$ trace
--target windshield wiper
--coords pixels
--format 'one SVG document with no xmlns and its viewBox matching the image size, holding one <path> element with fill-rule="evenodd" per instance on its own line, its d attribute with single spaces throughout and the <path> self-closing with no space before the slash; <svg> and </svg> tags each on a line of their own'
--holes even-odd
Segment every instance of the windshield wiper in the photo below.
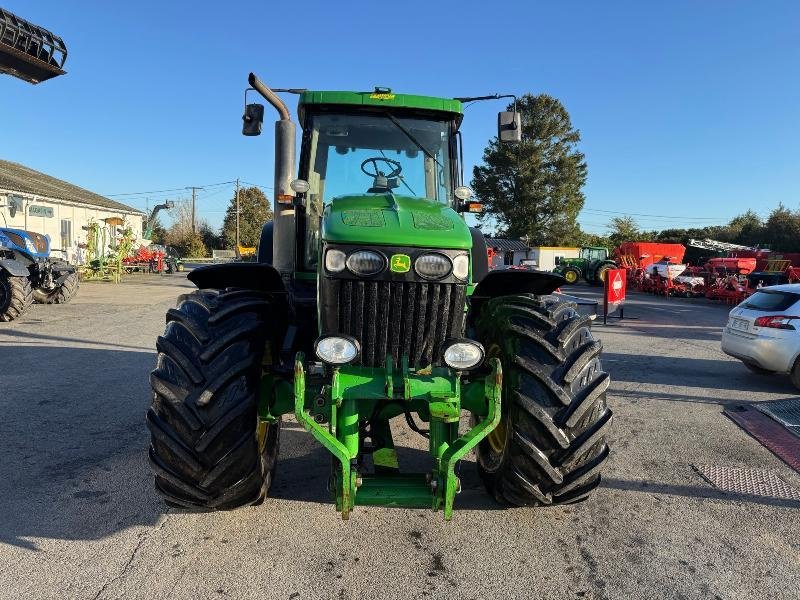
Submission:
<svg viewBox="0 0 800 600">
<path fill-rule="evenodd" d="M 385 113 L 388 119 L 396 125 L 408 138 L 413 143 L 429 158 L 433 160 L 440 168 L 444 168 L 442 164 L 436 159 L 434 155 L 421 144 L 391 113 Z"/>
<path fill-rule="evenodd" d="M 405 180 L 401 173 L 400 175 L 399 173 L 398 177 L 402 184 L 411 192 L 412 196 L 418 196 Z M 382 156 L 388 160 L 388 158 L 383 150 L 379 150 Z"/>
</svg>

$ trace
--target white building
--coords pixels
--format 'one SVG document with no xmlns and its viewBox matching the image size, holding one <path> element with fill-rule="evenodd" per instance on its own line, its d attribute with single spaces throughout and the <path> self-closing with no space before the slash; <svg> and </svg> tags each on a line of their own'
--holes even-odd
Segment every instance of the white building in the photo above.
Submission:
<svg viewBox="0 0 800 600">
<path fill-rule="evenodd" d="M 529 247 L 523 240 L 486 237 L 485 239 L 488 247 L 494 249 L 494 256 L 490 268 L 496 268 L 502 266 L 519 266 L 523 263 L 541 270 L 551 271 L 565 258 L 576 258 L 579 254 L 579 248 L 573 247 Z"/>
<path fill-rule="evenodd" d="M 64 254 L 56 252 L 56 256 L 65 256 L 71 262 L 79 262 L 82 255 L 81 248 L 85 247 L 87 231 L 83 228 L 92 220 L 107 228 L 109 239 L 116 233 L 114 226 L 106 226 L 104 220 L 113 217 L 121 218 L 133 231 L 138 240 L 142 237 L 142 223 L 145 216 L 141 211 L 16 163 L 0 160 L 0 227 L 23 229 L 49 236 L 52 250 L 63 250 Z"/>
</svg>

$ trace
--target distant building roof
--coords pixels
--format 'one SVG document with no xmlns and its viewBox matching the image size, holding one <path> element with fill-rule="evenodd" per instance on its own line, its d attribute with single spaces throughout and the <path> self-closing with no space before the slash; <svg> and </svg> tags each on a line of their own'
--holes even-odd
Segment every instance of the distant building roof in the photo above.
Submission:
<svg viewBox="0 0 800 600">
<path fill-rule="evenodd" d="M 77 202 L 105 209 L 122 211 L 130 213 L 142 213 L 142 211 L 107 198 L 67 182 L 34 170 L 14 162 L 0 160 L 0 188 L 57 199 Z"/>
<path fill-rule="evenodd" d="M 485 237 L 487 246 L 502 251 L 526 251 L 530 249 L 522 240 L 518 239 L 495 238 L 489 237 Z"/>
</svg>

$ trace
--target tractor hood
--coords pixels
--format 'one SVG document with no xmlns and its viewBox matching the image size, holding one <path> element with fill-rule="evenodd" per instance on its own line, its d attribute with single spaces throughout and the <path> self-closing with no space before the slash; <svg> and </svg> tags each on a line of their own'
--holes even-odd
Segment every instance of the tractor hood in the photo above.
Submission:
<svg viewBox="0 0 800 600">
<path fill-rule="evenodd" d="M 470 231 L 466 224 L 453 209 L 431 200 L 388 193 L 382 194 L 348 195 L 334 198 L 326 207 L 323 216 L 322 235 L 325 242 L 457 249 L 470 249 L 472 244 Z"/>
<path fill-rule="evenodd" d="M 47 257 L 50 252 L 50 243 L 49 236 L 43 235 L 35 232 L 18 229 L 8 228 L 0 228 L 0 247 L 6 247 L 10 249 L 15 249 L 29 254 L 34 257 L 41 258 Z"/>
</svg>

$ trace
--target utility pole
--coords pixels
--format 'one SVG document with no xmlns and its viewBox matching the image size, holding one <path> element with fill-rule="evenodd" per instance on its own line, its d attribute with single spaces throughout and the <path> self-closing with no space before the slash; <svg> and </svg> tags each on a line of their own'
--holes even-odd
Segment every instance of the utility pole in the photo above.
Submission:
<svg viewBox="0 0 800 600">
<path fill-rule="evenodd" d="M 192 229 L 192 233 L 195 234 L 196 232 L 196 191 L 204 189 L 205 188 L 193 186 L 187 186 L 187 189 L 192 189 L 192 209 L 191 213 Z"/>
<path fill-rule="evenodd" d="M 236 248 L 240 247 L 240 216 L 239 193 L 239 189 L 240 185 L 239 178 L 237 178 L 236 183 L 236 194 L 235 198 L 236 202 L 236 233 L 235 237 L 236 241 Z"/>
</svg>

